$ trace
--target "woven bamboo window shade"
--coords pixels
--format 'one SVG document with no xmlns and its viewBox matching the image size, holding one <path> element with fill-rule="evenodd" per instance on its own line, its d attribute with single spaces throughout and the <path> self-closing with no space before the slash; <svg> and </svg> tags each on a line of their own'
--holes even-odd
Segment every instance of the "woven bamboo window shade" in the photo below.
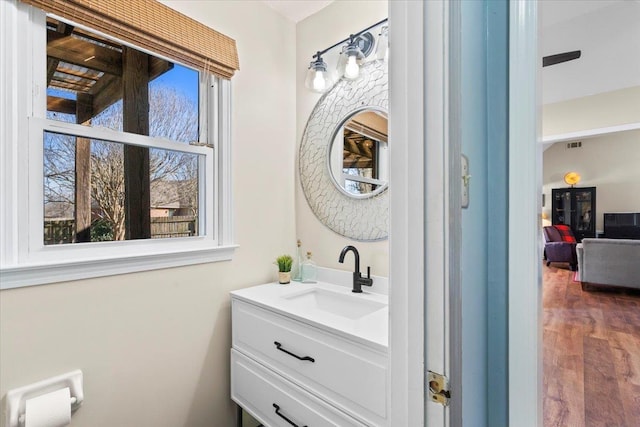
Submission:
<svg viewBox="0 0 640 427">
<path fill-rule="evenodd" d="M 154 0 L 20 0 L 23 2 L 32 5 L 57 16 L 85 26 L 126 42 L 205 72 L 210 72 L 222 78 L 230 79 L 239 67 L 236 45 L 234 40 Z"/>
</svg>

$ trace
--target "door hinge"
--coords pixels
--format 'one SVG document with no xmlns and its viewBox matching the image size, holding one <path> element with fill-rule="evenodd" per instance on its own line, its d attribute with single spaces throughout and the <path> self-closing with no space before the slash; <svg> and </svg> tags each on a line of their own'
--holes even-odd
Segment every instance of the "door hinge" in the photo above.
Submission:
<svg viewBox="0 0 640 427">
<path fill-rule="evenodd" d="M 428 399 L 433 402 L 442 404 L 444 406 L 448 406 L 450 397 L 449 382 L 447 377 L 441 374 L 436 373 L 431 371 L 428 371 L 427 385 Z"/>
</svg>

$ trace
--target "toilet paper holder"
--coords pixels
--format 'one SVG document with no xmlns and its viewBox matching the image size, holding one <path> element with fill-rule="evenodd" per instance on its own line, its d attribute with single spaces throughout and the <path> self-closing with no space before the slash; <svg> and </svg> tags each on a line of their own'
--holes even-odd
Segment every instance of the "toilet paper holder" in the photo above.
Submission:
<svg viewBox="0 0 640 427">
<path fill-rule="evenodd" d="M 6 427 L 21 427 L 24 423 L 24 417 L 26 404 L 26 400 L 64 388 L 69 388 L 71 397 L 70 403 L 72 411 L 75 411 L 82 403 L 84 399 L 83 392 L 83 374 L 81 370 L 77 370 L 46 379 L 41 381 L 8 391 L 6 395 Z"/>
</svg>

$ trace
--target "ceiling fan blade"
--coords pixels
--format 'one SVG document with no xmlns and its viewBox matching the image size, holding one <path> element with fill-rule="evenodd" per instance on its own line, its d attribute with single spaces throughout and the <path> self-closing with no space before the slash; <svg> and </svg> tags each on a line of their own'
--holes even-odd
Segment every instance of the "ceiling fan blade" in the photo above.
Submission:
<svg viewBox="0 0 640 427">
<path fill-rule="evenodd" d="M 569 61 L 580 58 L 581 54 L 580 50 L 572 51 L 543 57 L 543 67 L 557 64 Z"/>
</svg>

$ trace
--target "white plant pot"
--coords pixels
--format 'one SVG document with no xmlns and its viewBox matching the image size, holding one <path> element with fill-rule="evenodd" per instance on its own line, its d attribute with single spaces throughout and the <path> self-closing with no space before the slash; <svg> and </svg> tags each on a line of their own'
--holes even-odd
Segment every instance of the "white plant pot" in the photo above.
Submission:
<svg viewBox="0 0 640 427">
<path fill-rule="evenodd" d="M 291 279 L 291 272 L 280 272 L 278 273 L 279 277 L 279 283 L 282 284 L 286 284 L 290 283 Z"/>
</svg>

